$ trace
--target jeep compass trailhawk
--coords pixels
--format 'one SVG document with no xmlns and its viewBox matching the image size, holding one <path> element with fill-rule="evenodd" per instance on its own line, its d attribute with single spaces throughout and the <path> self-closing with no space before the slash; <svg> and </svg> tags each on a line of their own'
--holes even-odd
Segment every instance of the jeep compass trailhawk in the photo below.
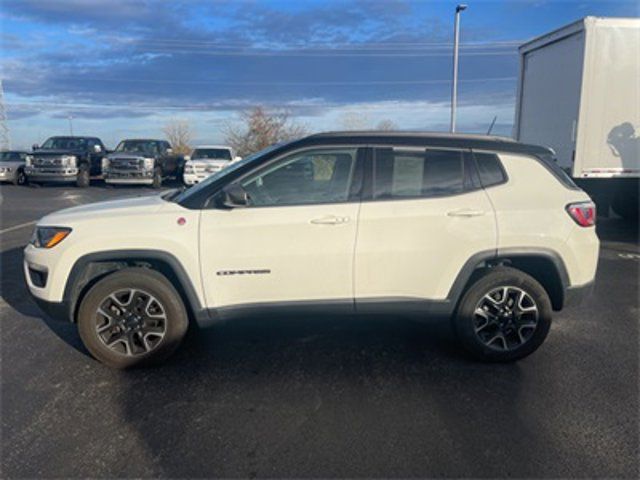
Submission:
<svg viewBox="0 0 640 480">
<path fill-rule="evenodd" d="M 348 132 L 320 134 L 272 147 L 233 164 L 186 191 L 86 205 L 53 213 L 40 220 L 25 251 L 24 270 L 30 291 L 46 313 L 77 323 L 81 337 L 89 351 L 102 362 L 120 369 L 164 359 L 178 346 L 191 320 L 203 325 L 240 315 L 277 312 L 368 313 L 390 312 L 426 318 L 450 318 L 463 346 L 480 360 L 515 361 L 535 351 L 548 335 L 552 314 L 589 293 L 595 277 L 599 243 L 594 227 L 595 205 L 555 164 L 552 150 L 495 137 L 417 133 Z"/>
</svg>

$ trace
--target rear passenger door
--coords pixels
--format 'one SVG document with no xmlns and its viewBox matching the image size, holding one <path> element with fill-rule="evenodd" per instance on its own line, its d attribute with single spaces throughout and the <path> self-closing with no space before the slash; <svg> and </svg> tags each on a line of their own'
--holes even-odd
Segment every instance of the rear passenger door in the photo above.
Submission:
<svg viewBox="0 0 640 480">
<path fill-rule="evenodd" d="M 354 271 L 356 306 L 361 311 L 379 301 L 410 302 L 426 300 L 445 300 L 458 274 L 466 262 L 476 253 L 496 249 L 497 238 L 495 215 L 489 199 L 477 180 L 477 172 L 470 152 L 461 150 L 387 148 L 375 148 L 373 152 L 369 199 L 362 202 L 360 211 Z"/>
</svg>

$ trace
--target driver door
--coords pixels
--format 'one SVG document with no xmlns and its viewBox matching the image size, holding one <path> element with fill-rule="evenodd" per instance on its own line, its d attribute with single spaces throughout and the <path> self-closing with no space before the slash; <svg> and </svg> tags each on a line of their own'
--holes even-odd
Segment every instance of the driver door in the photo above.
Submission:
<svg viewBox="0 0 640 480">
<path fill-rule="evenodd" d="M 359 149 L 351 147 L 338 148 L 314 148 L 286 155 L 268 163 L 235 182 L 248 193 L 249 205 L 243 208 L 221 209 L 206 209 L 201 212 L 200 235 L 201 274 L 208 308 L 214 309 L 223 317 L 239 312 L 243 313 L 256 307 L 263 311 L 271 306 L 280 310 L 284 307 L 319 306 L 323 312 L 332 307 L 340 311 L 352 312 L 353 306 L 353 262 L 359 206 L 359 192 L 361 184 Z"/>
</svg>

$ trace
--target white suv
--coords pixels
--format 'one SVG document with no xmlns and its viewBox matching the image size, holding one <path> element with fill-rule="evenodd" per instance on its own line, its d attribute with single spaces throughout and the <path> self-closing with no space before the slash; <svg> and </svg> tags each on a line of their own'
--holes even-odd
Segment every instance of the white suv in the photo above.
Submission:
<svg viewBox="0 0 640 480">
<path fill-rule="evenodd" d="M 193 151 L 190 157 L 186 157 L 186 162 L 184 166 L 183 181 L 185 185 L 190 186 L 201 182 L 211 175 L 218 172 L 232 163 L 232 162 L 240 160 L 240 157 L 236 157 L 232 148 L 220 145 L 205 145 L 201 146 L 197 146 Z"/>
<path fill-rule="evenodd" d="M 239 315 L 282 312 L 335 314 L 400 313 L 425 318 L 451 318 L 462 344 L 479 359 L 498 361 L 518 360 L 536 350 L 548 334 L 552 314 L 589 293 L 596 271 L 599 243 L 594 227 L 595 209 L 590 199 L 554 164 L 551 150 L 494 137 L 415 133 L 350 132 L 320 134 L 270 148 L 230 166 L 189 190 L 157 196 L 113 201 L 67 209 L 44 217 L 37 225 L 32 241 L 25 249 L 24 271 L 31 293 L 47 313 L 78 323 L 81 338 L 94 356 L 108 365 L 123 368 L 163 359 L 177 347 L 191 320 L 202 326 Z"/>
</svg>

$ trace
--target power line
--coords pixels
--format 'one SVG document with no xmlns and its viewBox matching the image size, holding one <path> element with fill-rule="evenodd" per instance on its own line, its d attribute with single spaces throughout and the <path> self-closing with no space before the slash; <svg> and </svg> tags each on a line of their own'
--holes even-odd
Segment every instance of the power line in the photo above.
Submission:
<svg viewBox="0 0 640 480">
<path fill-rule="evenodd" d="M 195 84 L 218 85 L 242 86 L 343 86 L 408 85 L 446 84 L 451 82 L 451 79 L 444 80 L 440 79 L 428 80 L 402 80 L 342 81 L 275 81 L 271 82 L 249 81 L 201 80 L 171 79 L 151 79 L 131 78 L 123 77 L 119 78 L 113 77 L 97 77 L 95 78 L 82 79 L 82 83 L 91 82 L 141 83 L 164 84 Z M 511 81 L 515 81 L 517 77 L 497 77 L 495 78 L 485 78 L 460 80 L 460 82 L 465 83 L 496 82 Z M 57 80 L 72 79 L 77 79 L 77 77 L 63 77 L 57 76 Z"/>
</svg>

